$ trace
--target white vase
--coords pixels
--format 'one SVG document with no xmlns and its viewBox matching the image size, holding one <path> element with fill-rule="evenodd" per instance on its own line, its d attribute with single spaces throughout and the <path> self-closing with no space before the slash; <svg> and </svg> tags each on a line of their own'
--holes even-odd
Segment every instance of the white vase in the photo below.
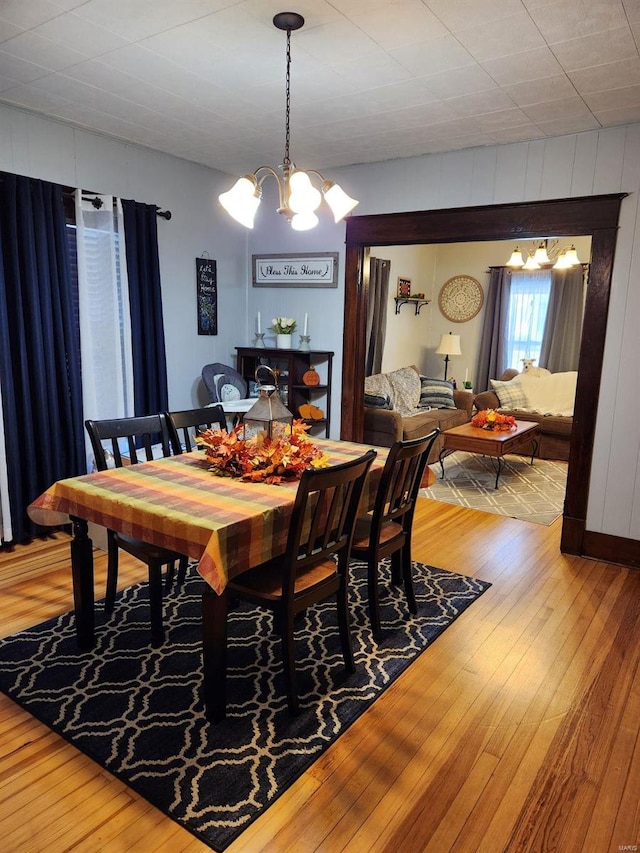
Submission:
<svg viewBox="0 0 640 853">
<path fill-rule="evenodd" d="M 290 349 L 292 345 L 292 334 L 276 334 L 276 347 L 280 349 Z"/>
</svg>

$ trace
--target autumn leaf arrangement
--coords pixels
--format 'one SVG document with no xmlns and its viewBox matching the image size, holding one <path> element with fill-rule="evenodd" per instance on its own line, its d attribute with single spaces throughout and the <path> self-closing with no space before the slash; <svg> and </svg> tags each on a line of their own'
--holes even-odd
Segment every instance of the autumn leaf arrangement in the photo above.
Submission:
<svg viewBox="0 0 640 853">
<path fill-rule="evenodd" d="M 326 467 L 329 463 L 328 458 L 312 443 L 307 434 L 310 425 L 301 420 L 294 420 L 290 432 L 286 425 L 275 425 L 275 431 L 271 437 L 262 431 L 248 438 L 244 438 L 244 429 L 241 423 L 230 432 L 214 429 L 205 430 L 196 439 L 199 446 L 204 449 L 207 460 L 211 463 L 211 471 L 220 476 L 237 478 L 247 481 L 274 484 L 299 479 L 305 469 Z"/>
<path fill-rule="evenodd" d="M 471 418 L 471 426 L 491 431 L 510 431 L 516 427 L 516 419 L 512 416 L 503 414 L 493 409 L 488 409 L 480 411 Z"/>
</svg>

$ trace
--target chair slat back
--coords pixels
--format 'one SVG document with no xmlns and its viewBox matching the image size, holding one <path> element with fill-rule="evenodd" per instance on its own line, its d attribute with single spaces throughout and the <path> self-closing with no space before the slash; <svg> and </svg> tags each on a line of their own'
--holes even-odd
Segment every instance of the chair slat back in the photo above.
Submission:
<svg viewBox="0 0 640 853">
<path fill-rule="evenodd" d="M 377 493 L 372 518 L 371 539 L 375 541 L 383 524 L 389 521 L 394 521 L 402 524 L 406 531 L 410 530 L 415 503 L 430 451 L 440 432 L 439 427 L 423 437 L 407 441 L 397 441 L 390 449 Z"/>
<path fill-rule="evenodd" d="M 189 452 L 196 448 L 195 436 L 202 430 L 216 427 L 221 430 L 227 431 L 227 422 L 222 405 L 216 405 L 195 409 L 165 413 L 169 430 L 170 441 L 173 453 L 178 454 L 184 451 Z"/>
<path fill-rule="evenodd" d="M 105 470 L 109 467 L 109 454 L 113 459 L 114 467 L 121 467 L 125 464 L 136 464 L 142 461 L 151 461 L 154 457 L 154 447 L 159 447 L 162 455 L 166 457 L 171 455 L 168 425 L 163 413 L 125 418 L 85 421 L 85 425 L 91 441 L 97 470 Z M 124 444 L 126 451 L 121 450 Z"/>
<path fill-rule="evenodd" d="M 362 456 L 349 462 L 322 469 L 307 470 L 302 475 L 296 495 L 285 556 L 287 571 L 285 582 L 285 595 L 293 595 L 296 572 L 308 566 L 322 561 L 333 555 L 337 555 L 342 567 L 346 569 L 359 504 L 365 481 L 371 465 L 377 454 L 375 450 L 370 450 Z"/>
</svg>

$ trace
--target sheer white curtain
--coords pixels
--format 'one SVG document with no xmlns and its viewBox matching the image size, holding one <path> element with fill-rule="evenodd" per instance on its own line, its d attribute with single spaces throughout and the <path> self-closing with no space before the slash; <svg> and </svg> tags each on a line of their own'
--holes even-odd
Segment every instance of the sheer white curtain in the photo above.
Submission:
<svg viewBox="0 0 640 853">
<path fill-rule="evenodd" d="M 0 541 L 5 542 L 10 542 L 13 538 L 9 499 L 8 476 L 6 462 L 6 451 L 1 388 L 0 389 Z"/>
<path fill-rule="evenodd" d="M 76 213 L 80 335 L 81 341 L 83 404 L 85 419 L 99 419 L 131 416 L 134 412 L 132 351 L 128 288 L 125 257 L 123 216 L 120 200 L 107 195 L 99 197 L 104 204 L 98 209 L 77 190 L 76 195 Z M 90 471 L 93 465 L 93 456 L 87 437 L 87 466 Z"/>
<path fill-rule="evenodd" d="M 548 306 L 551 283 L 551 270 L 538 270 L 536 271 L 514 271 L 511 276 L 511 282 L 506 334 L 506 359 L 507 367 L 522 370 L 522 358 L 539 360 Z"/>
</svg>

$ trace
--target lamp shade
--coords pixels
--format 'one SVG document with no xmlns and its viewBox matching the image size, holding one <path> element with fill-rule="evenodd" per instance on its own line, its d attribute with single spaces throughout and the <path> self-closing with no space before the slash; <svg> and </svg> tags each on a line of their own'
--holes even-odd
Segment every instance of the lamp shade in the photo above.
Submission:
<svg viewBox="0 0 640 853">
<path fill-rule="evenodd" d="M 455 355 L 461 355 L 460 340 L 460 336 L 450 333 L 441 335 L 441 341 L 435 353 L 448 356 Z"/>
<path fill-rule="evenodd" d="M 249 177 L 246 176 L 237 180 L 232 188 L 218 197 L 221 204 L 233 218 L 246 227 L 253 228 L 255 215 L 260 203 L 260 197 L 256 182 Z"/>
<path fill-rule="evenodd" d="M 510 267 L 522 268 L 524 265 L 524 261 L 522 253 L 517 246 L 512 253 L 506 265 Z"/>
<path fill-rule="evenodd" d="M 359 203 L 355 199 L 351 198 L 339 185 L 333 182 L 327 181 L 323 187 L 324 197 L 326 201 L 333 213 L 336 224 L 353 209 Z"/>
</svg>

